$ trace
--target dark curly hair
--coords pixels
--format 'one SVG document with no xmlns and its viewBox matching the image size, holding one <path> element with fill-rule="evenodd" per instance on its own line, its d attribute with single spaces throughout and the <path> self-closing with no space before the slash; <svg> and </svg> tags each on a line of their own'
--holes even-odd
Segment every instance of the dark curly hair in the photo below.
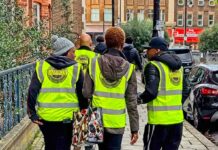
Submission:
<svg viewBox="0 0 218 150">
<path fill-rule="evenodd" d="M 123 30 L 124 29 L 122 29 L 119 27 L 112 27 L 108 29 L 105 34 L 105 39 L 107 47 L 108 48 L 112 48 L 123 47 L 125 39 L 125 34 Z"/>
</svg>

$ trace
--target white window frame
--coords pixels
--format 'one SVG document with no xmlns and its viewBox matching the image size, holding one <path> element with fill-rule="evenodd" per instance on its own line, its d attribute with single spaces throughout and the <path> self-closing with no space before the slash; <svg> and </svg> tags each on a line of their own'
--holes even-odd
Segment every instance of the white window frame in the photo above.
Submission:
<svg viewBox="0 0 218 150">
<path fill-rule="evenodd" d="M 210 27 L 214 26 L 214 23 L 215 19 L 214 21 L 215 17 L 215 15 L 214 14 L 209 14 L 208 17 L 208 27 Z M 212 20 L 210 20 L 210 16 L 212 15 L 213 16 L 213 20 Z M 211 25 L 210 22 L 211 21 L 213 22 Z"/>
<path fill-rule="evenodd" d="M 148 16 L 149 19 L 153 19 L 154 14 L 153 9 L 148 9 L 148 14 L 147 12 Z"/>
<path fill-rule="evenodd" d="M 216 2 L 215 4 L 215 0 L 209 0 L 209 6 L 215 6 Z"/>
<path fill-rule="evenodd" d="M 38 29 L 40 29 L 41 15 L 40 11 L 41 13 L 41 5 L 38 3 L 33 3 L 33 15 L 34 25 L 38 27 Z M 36 7 L 36 11 L 35 9 Z"/>
<path fill-rule="evenodd" d="M 189 13 L 191 14 L 189 14 L 187 14 L 187 20 L 186 18 L 187 23 L 186 21 L 187 26 L 191 27 L 192 25 L 193 27 L 193 14 Z M 191 18 L 190 20 L 189 15 L 191 16 Z M 192 24 L 189 24 L 189 20 L 191 23 Z"/>
<path fill-rule="evenodd" d="M 144 11 L 145 13 L 144 9 L 138 9 L 137 15 L 137 19 L 140 21 L 143 21 L 144 19 Z"/>
<path fill-rule="evenodd" d="M 184 17 L 182 13 L 178 13 L 180 14 L 177 14 L 177 26 L 183 26 L 184 24 Z M 182 19 L 179 19 L 179 15 L 182 16 Z M 183 22 L 181 23 L 183 24 L 179 24 L 179 21 Z"/>
<path fill-rule="evenodd" d="M 165 21 L 165 10 L 163 9 L 161 10 L 160 11 L 160 19 L 161 21 Z"/>
<path fill-rule="evenodd" d="M 99 8 L 92 8 L 91 11 L 91 22 L 99 22 L 100 20 L 100 12 Z M 94 12 L 95 11 L 97 12 Z"/>
<path fill-rule="evenodd" d="M 177 0 L 177 4 L 180 6 L 183 6 L 185 4 L 185 0 Z M 183 1 L 182 2 L 182 3 L 179 2 Z"/>
<path fill-rule="evenodd" d="M 204 6 L 205 5 L 205 1 L 203 0 L 198 0 L 198 6 Z"/>
<path fill-rule="evenodd" d="M 204 18 L 203 14 L 200 14 L 198 14 L 197 17 L 197 26 L 202 27 L 204 26 L 204 21 L 203 16 Z M 202 17 L 200 20 L 199 17 L 201 15 Z M 202 24 L 199 24 L 199 22 L 202 22 Z"/>
<path fill-rule="evenodd" d="M 130 21 L 133 20 L 134 16 L 134 10 L 132 9 L 127 9 L 126 14 L 126 21 Z"/>
<path fill-rule="evenodd" d="M 187 0 L 187 4 L 189 7 L 193 7 L 194 5 L 194 0 Z"/>
<path fill-rule="evenodd" d="M 110 8 L 105 8 L 104 11 L 104 21 L 107 22 L 112 22 L 112 9 Z"/>
</svg>

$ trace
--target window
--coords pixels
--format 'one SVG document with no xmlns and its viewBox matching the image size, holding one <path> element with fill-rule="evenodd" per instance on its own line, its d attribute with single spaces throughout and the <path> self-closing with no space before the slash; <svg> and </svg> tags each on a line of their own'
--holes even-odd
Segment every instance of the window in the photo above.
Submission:
<svg viewBox="0 0 218 150">
<path fill-rule="evenodd" d="M 161 21 L 165 21 L 165 10 L 160 10 L 160 19 Z"/>
<path fill-rule="evenodd" d="M 134 16 L 134 11 L 129 9 L 127 9 L 126 16 L 126 20 L 128 21 L 133 20 Z"/>
<path fill-rule="evenodd" d="M 94 21 L 99 21 L 99 9 L 91 9 L 91 21 L 96 22 Z"/>
<path fill-rule="evenodd" d="M 184 6 L 184 0 L 178 0 L 178 5 L 182 6 L 183 4 Z"/>
<path fill-rule="evenodd" d="M 112 20 L 112 9 L 104 9 L 104 21 L 106 21 L 111 22 Z"/>
<path fill-rule="evenodd" d="M 193 24 L 193 15 L 191 14 L 187 14 L 187 26 L 192 26 Z"/>
<path fill-rule="evenodd" d="M 198 0 L 198 6 L 204 6 L 204 0 Z"/>
<path fill-rule="evenodd" d="M 142 10 L 138 10 L 137 17 L 138 20 L 140 21 L 144 20 L 144 10 L 140 9 Z"/>
<path fill-rule="evenodd" d="M 153 19 L 153 14 L 154 16 L 153 11 L 154 10 L 149 9 L 148 12 L 148 18 Z"/>
<path fill-rule="evenodd" d="M 197 25 L 202 27 L 203 25 L 203 15 L 202 14 L 198 14 L 197 23 Z"/>
<path fill-rule="evenodd" d="M 40 4 L 36 3 L 33 3 L 33 22 L 34 26 L 35 26 L 39 27 L 37 28 L 40 29 L 40 15 L 41 9 Z"/>
<path fill-rule="evenodd" d="M 188 0 L 187 3 L 188 6 L 191 7 L 195 4 L 194 3 L 193 0 Z"/>
<path fill-rule="evenodd" d="M 215 0 L 209 0 L 209 6 L 215 6 Z"/>
<path fill-rule="evenodd" d="M 208 26 L 210 27 L 214 25 L 214 15 L 213 14 L 209 14 L 208 21 Z"/>
<path fill-rule="evenodd" d="M 203 80 L 205 72 L 202 68 L 197 69 L 199 70 L 192 70 L 189 76 L 189 81 L 193 84 L 197 84 L 201 82 Z"/>
<path fill-rule="evenodd" d="M 183 26 L 183 14 L 178 14 L 177 17 L 177 26 Z"/>
</svg>

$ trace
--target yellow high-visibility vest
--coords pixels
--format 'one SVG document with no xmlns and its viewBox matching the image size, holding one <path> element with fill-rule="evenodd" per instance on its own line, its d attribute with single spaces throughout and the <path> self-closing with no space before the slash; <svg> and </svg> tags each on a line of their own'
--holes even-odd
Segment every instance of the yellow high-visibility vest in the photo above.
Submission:
<svg viewBox="0 0 218 150">
<path fill-rule="evenodd" d="M 40 61 L 36 63 L 36 70 L 37 76 L 39 80 L 41 83 L 41 88 L 38 96 L 37 99 L 38 106 L 37 113 L 39 117 L 47 121 L 55 121 L 72 120 L 73 118 L 73 112 L 75 112 L 79 110 L 78 100 L 77 96 L 75 92 L 76 87 L 76 83 L 78 80 L 81 67 L 81 65 L 77 63 L 77 64 L 68 67 L 60 70 L 53 68 L 48 62 L 44 61 Z"/>
<path fill-rule="evenodd" d="M 91 60 L 92 59 L 97 56 L 98 56 L 100 55 L 90 50 L 83 49 L 79 49 L 75 51 L 75 52 L 76 57 L 75 60 L 82 65 L 82 68 L 85 73 L 89 65 L 89 63 Z"/>
<path fill-rule="evenodd" d="M 151 63 L 157 67 L 159 71 L 160 77 L 159 87 L 158 90 L 158 94 L 156 98 L 147 104 L 148 114 L 148 123 L 151 124 L 169 125 L 183 122 L 184 118 L 183 117 L 182 104 L 182 100 L 183 80 L 183 68 L 180 69 L 174 72 L 170 70 L 168 66 L 163 63 L 156 61 L 152 61 L 149 63 Z"/>
<path fill-rule="evenodd" d="M 103 123 L 104 127 L 109 128 L 121 128 L 125 127 L 126 123 L 126 110 L 125 93 L 128 83 L 129 80 L 134 70 L 134 66 L 133 64 L 129 64 L 129 68 L 126 74 L 118 81 L 112 82 L 112 83 L 107 81 L 103 76 L 100 69 L 99 64 L 97 60 L 98 57 L 95 57 L 92 61 L 89 66 L 89 72 L 92 79 L 94 83 L 94 92 L 93 96 L 92 105 L 94 107 L 100 108 L 102 109 L 103 119 Z"/>
</svg>

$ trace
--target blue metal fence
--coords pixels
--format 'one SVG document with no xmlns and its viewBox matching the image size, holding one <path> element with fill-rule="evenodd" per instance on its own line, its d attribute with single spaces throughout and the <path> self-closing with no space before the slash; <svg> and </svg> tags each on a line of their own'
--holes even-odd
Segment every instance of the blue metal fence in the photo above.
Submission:
<svg viewBox="0 0 218 150">
<path fill-rule="evenodd" d="M 18 124 L 23 117 L 25 117 L 26 113 L 26 102 L 27 92 L 31 77 L 33 73 L 34 69 L 34 63 L 30 63 L 32 64 L 29 64 L 10 69 L 5 71 L 1 71 L 0 74 L 0 139 L 17 124 Z"/>
</svg>

